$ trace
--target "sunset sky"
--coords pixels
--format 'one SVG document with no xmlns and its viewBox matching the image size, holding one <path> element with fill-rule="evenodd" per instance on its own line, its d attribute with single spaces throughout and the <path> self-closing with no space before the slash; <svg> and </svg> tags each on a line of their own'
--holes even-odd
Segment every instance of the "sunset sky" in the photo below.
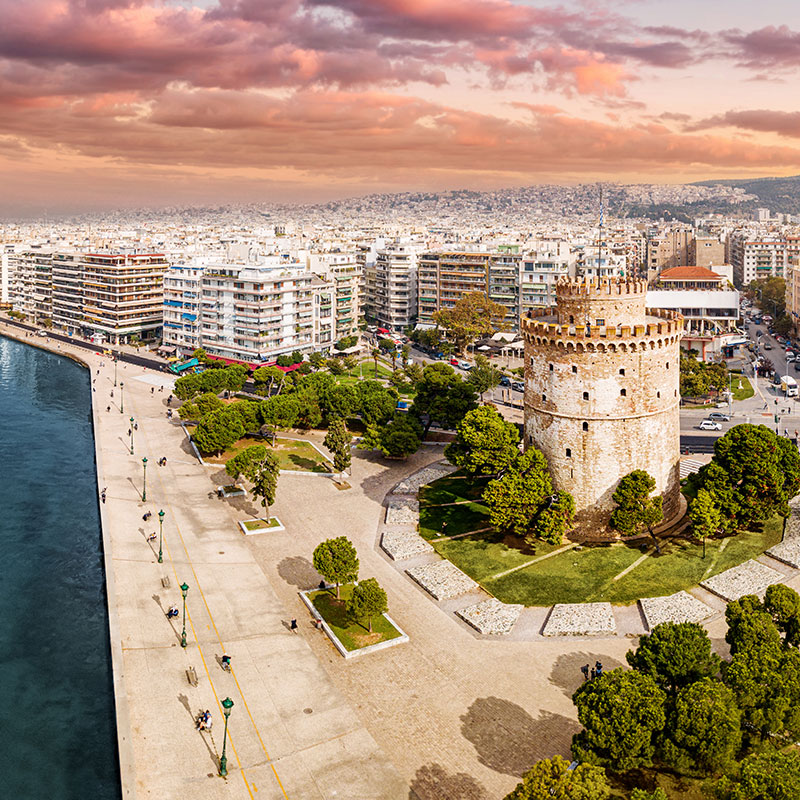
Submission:
<svg viewBox="0 0 800 800">
<path fill-rule="evenodd" d="M 705 178 L 800 174 L 800 8 L 794 0 L 657 0 L 541 2 L 537 0 L 0 0 L 0 214 L 11 215 L 129 206 L 264 201 L 313 201 L 378 191 L 499 187 L 534 183 L 597 180 L 672 182 Z"/>
</svg>

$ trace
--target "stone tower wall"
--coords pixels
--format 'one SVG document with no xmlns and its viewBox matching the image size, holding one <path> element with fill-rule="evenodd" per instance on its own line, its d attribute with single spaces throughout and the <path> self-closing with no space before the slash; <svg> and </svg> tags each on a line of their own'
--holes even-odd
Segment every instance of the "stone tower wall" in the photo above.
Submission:
<svg viewBox="0 0 800 800">
<path fill-rule="evenodd" d="M 645 317 L 646 295 L 647 286 L 646 281 L 638 280 L 595 279 L 589 280 L 562 278 L 556 283 L 556 291 L 558 323 L 562 325 L 607 326 L 634 325 L 643 321 Z"/>
<path fill-rule="evenodd" d="M 604 531 L 615 505 L 611 497 L 620 479 L 634 469 L 644 469 L 655 478 L 658 492 L 663 496 L 665 518 L 671 517 L 678 507 L 680 442 L 679 405 L 679 347 L 683 318 L 672 312 L 642 309 L 638 325 L 601 328 L 553 324 L 533 319 L 522 320 L 525 339 L 525 416 L 526 444 L 534 444 L 547 458 L 556 488 L 568 491 L 575 497 L 578 528 L 588 533 Z"/>
</svg>

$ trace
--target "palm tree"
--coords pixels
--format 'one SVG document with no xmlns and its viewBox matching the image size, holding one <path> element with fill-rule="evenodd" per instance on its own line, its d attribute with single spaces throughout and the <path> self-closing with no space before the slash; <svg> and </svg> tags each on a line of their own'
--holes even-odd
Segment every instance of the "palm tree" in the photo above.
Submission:
<svg viewBox="0 0 800 800">
<path fill-rule="evenodd" d="M 371 353 L 374 360 L 375 370 L 375 377 L 377 380 L 378 374 L 378 359 L 380 355 L 380 349 L 374 348 Z"/>
</svg>

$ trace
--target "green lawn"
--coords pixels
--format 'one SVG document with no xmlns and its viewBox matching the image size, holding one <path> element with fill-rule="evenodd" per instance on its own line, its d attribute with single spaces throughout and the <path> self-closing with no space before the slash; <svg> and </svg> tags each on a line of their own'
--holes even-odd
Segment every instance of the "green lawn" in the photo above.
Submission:
<svg viewBox="0 0 800 800">
<path fill-rule="evenodd" d="M 533 549 L 515 536 L 503 536 L 491 530 L 457 539 L 440 540 L 441 522 L 448 520 L 447 537 L 488 526 L 488 510 L 477 501 L 486 482 L 476 485 L 454 473 L 420 490 L 420 534 L 431 542 L 438 553 L 452 562 L 503 602 L 536 605 L 601 601 L 628 604 L 642 597 L 667 595 L 696 585 L 704 579 L 757 556 L 780 540 L 783 523 L 779 517 L 769 520 L 762 531 L 742 533 L 727 539 L 707 540 L 705 560 L 702 545 L 688 537 L 660 541 L 661 555 L 654 554 L 652 540 L 573 548 L 524 566 L 565 546 L 539 543 Z M 646 553 L 646 557 L 622 577 L 616 578 Z M 463 500 L 474 501 L 458 505 L 440 505 Z M 516 567 L 522 567 L 509 575 L 498 575 Z"/>
<path fill-rule="evenodd" d="M 273 528 L 279 526 L 278 520 L 274 517 L 270 517 L 268 521 L 263 519 L 253 520 L 247 520 L 243 523 L 246 529 L 250 531 Z"/>
<path fill-rule="evenodd" d="M 332 467 L 331 462 L 326 459 L 308 442 L 278 437 L 273 452 L 278 460 L 279 469 L 325 473 L 331 472 Z M 271 449 L 271 440 L 258 437 L 246 436 L 235 443 L 229 448 L 219 455 L 204 457 L 207 462 L 215 464 L 223 464 L 246 448 L 255 445 L 263 445 Z"/>
<path fill-rule="evenodd" d="M 733 374 L 732 379 L 732 391 L 734 400 L 742 400 L 747 399 L 753 396 L 755 392 L 749 380 L 746 376 L 742 375 Z"/>
<path fill-rule="evenodd" d="M 352 583 L 340 587 L 340 599 L 335 598 L 335 590 L 319 590 L 308 595 L 314 606 L 348 651 L 355 650 L 399 637 L 401 633 L 383 616 L 373 618 L 372 623 L 373 632 L 369 632 L 367 627 L 350 619 L 346 612 L 346 603 L 353 589 Z"/>
</svg>

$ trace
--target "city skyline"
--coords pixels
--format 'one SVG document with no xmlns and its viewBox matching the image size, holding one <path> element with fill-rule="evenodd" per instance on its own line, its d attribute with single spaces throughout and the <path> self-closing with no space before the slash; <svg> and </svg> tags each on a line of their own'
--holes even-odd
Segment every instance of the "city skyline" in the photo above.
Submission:
<svg viewBox="0 0 800 800">
<path fill-rule="evenodd" d="M 793 109 L 792 82 L 800 68 L 800 23 L 794 31 L 784 3 L 768 0 L 755 9 L 744 3 L 577 2 L 554 4 L 516 0 L 269 0 L 75 0 L 0 1 L 0 164 L 8 190 L 0 206 L 3 216 L 75 212 L 100 208 L 265 201 L 312 202 L 375 192 L 497 187 L 599 180 L 671 182 L 800 172 L 800 113 Z"/>
</svg>

